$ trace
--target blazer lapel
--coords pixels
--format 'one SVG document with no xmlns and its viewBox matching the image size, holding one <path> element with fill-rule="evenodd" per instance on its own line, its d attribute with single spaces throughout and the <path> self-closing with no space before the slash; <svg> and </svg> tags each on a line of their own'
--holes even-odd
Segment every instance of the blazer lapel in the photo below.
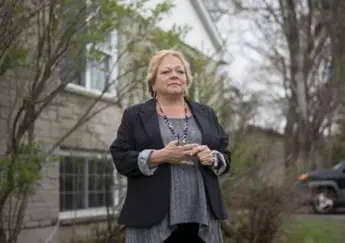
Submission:
<svg viewBox="0 0 345 243">
<path fill-rule="evenodd" d="M 146 131 L 146 132 L 151 139 L 153 143 L 153 148 L 158 149 L 164 147 L 160 132 L 158 119 L 158 115 L 156 111 L 156 103 L 153 98 L 142 105 L 139 111 L 139 115 Z M 187 104 L 188 104 L 195 119 L 200 129 L 202 136 L 202 144 L 206 144 L 208 139 L 212 134 L 210 127 L 210 123 L 208 114 L 207 109 L 203 106 L 197 104 L 197 103 L 190 101 L 186 99 Z"/>
<path fill-rule="evenodd" d="M 186 99 L 186 101 L 191 109 L 191 111 L 200 129 L 202 136 L 202 144 L 204 144 L 207 142 L 206 140 L 208 136 L 208 132 L 212 132 L 210 130 L 210 125 L 209 127 L 210 122 L 208 117 L 208 113 L 205 107 L 203 106 L 201 106 L 194 102 L 190 101 Z"/>
<path fill-rule="evenodd" d="M 139 115 L 141 119 L 147 134 L 148 134 L 152 141 L 155 149 L 159 149 L 164 147 L 163 141 L 162 140 L 160 131 L 159 127 L 158 116 L 156 110 L 156 103 L 154 99 L 150 99 L 150 100 L 143 104 L 140 109 L 139 111 Z"/>
</svg>

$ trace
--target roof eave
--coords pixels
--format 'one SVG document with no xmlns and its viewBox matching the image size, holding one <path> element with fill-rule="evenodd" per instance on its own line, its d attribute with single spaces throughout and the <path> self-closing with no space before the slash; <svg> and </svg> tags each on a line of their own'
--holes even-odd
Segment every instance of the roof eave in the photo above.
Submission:
<svg viewBox="0 0 345 243">
<path fill-rule="evenodd" d="M 217 51 L 218 53 L 221 49 L 223 44 L 223 42 L 218 31 L 215 26 L 214 22 L 212 21 L 211 17 L 202 0 L 190 0 L 191 4 L 193 5 L 197 12 L 206 29 L 210 36 L 212 41 L 216 48 L 215 48 Z"/>
</svg>

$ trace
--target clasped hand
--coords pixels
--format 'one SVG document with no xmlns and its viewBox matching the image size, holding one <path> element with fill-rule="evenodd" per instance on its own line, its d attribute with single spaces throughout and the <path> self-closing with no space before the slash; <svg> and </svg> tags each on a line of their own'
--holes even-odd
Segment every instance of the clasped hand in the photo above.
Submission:
<svg viewBox="0 0 345 243">
<path fill-rule="evenodd" d="M 199 159 L 201 164 L 205 165 L 206 166 L 211 166 L 213 163 L 213 156 L 211 150 L 205 145 L 200 145 L 195 143 L 191 144 L 179 145 L 177 140 L 168 143 L 165 148 L 163 148 L 161 152 L 165 155 L 166 159 L 167 162 L 173 164 L 184 164 L 191 165 L 194 163 L 189 160 L 193 156 L 197 156 Z"/>
</svg>

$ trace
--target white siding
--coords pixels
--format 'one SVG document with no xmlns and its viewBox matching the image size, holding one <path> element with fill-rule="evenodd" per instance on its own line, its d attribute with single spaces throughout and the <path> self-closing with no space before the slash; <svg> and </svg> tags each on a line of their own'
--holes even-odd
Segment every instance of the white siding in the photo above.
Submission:
<svg viewBox="0 0 345 243">
<path fill-rule="evenodd" d="M 191 27 L 191 29 L 185 37 L 183 41 L 187 44 L 197 49 L 207 55 L 210 56 L 216 52 L 216 48 L 212 41 L 209 34 L 206 29 L 191 2 L 192 1 L 199 1 L 197 0 L 172 0 L 172 2 L 175 6 L 168 15 L 163 18 L 163 19 L 158 26 L 164 30 L 169 30 L 174 24 L 179 25 L 187 25 Z M 150 8 L 158 3 L 161 3 L 165 0 L 149 0 L 146 8 Z"/>
</svg>

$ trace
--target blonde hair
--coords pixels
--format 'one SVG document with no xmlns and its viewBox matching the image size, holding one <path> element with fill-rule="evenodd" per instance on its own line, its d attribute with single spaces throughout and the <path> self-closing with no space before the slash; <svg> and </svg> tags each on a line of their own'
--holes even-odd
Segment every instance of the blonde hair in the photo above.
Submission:
<svg viewBox="0 0 345 243">
<path fill-rule="evenodd" d="M 192 81 L 192 77 L 190 68 L 189 64 L 186 60 L 182 52 L 173 50 L 160 50 L 154 55 L 151 58 L 147 72 L 146 80 L 148 84 L 149 90 L 150 93 L 152 97 L 154 96 L 154 92 L 152 86 L 154 85 L 157 74 L 158 68 L 164 58 L 169 55 L 179 58 L 183 65 L 185 70 L 187 81 L 187 85 L 189 86 L 190 85 Z"/>
</svg>

